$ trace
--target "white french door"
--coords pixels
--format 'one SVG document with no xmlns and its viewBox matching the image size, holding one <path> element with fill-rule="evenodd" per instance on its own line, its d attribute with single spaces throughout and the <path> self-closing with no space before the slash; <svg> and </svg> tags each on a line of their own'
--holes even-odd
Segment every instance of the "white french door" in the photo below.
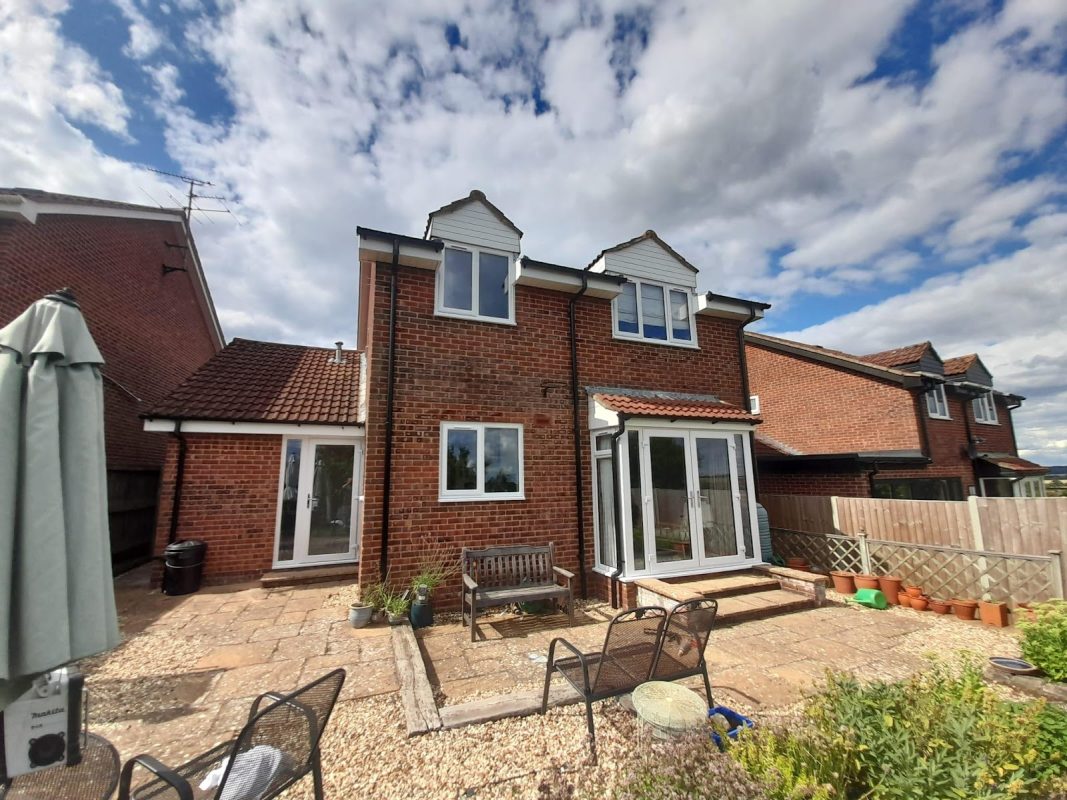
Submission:
<svg viewBox="0 0 1067 800">
<path fill-rule="evenodd" d="M 287 438 L 284 443 L 280 486 L 278 523 L 274 562 L 280 567 L 356 560 L 358 552 L 358 506 L 361 499 L 362 473 L 362 440 Z"/>
<path fill-rule="evenodd" d="M 643 435 L 640 469 L 642 473 L 644 530 L 649 532 L 643 542 L 649 573 L 666 573 L 699 567 L 715 568 L 742 562 L 751 557 L 751 522 L 745 526 L 745 515 L 750 513 L 748 490 L 740 482 L 747 473 L 746 455 L 741 436 L 735 434 L 663 429 L 645 429 Z"/>
</svg>

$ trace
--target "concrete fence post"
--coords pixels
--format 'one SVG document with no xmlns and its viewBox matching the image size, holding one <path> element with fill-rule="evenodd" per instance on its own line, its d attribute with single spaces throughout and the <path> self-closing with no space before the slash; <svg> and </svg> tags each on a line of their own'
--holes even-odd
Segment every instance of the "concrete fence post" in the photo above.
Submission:
<svg viewBox="0 0 1067 800">
<path fill-rule="evenodd" d="M 870 551 L 868 541 L 868 535 L 866 531 L 861 531 L 856 534 L 859 546 L 861 565 L 864 574 L 872 575 L 871 566 Z"/>
<path fill-rule="evenodd" d="M 830 502 L 832 518 L 832 533 L 838 534 L 842 533 L 839 522 L 838 497 L 836 496 L 830 496 Z"/>
<path fill-rule="evenodd" d="M 984 536 L 981 523 L 981 516 L 978 506 L 979 497 L 972 495 L 967 500 L 970 520 L 971 536 L 974 550 L 980 551 L 985 550 Z"/>
<path fill-rule="evenodd" d="M 1049 565 L 1051 589 L 1054 593 L 1054 597 L 1064 598 L 1067 594 L 1067 585 L 1064 581 L 1065 573 L 1063 567 L 1063 556 L 1061 550 L 1049 550 L 1048 555 L 1052 558 Z"/>
</svg>

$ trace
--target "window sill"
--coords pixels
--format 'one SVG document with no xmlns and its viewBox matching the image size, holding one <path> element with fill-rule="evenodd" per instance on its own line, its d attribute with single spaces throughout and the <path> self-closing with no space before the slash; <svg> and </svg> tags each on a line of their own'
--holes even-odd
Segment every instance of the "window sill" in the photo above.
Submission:
<svg viewBox="0 0 1067 800">
<path fill-rule="evenodd" d="M 979 420 L 975 419 L 976 423 L 978 424 L 992 426 L 998 426 L 1000 425 L 999 421 L 991 421 Z"/>
<path fill-rule="evenodd" d="M 632 336 L 624 335 L 614 332 L 613 339 L 624 342 L 635 343 L 648 344 L 694 350 L 700 350 L 699 345 L 695 342 L 663 341 L 665 340 L 651 339 L 638 336 Z"/>
<path fill-rule="evenodd" d="M 952 418 L 949 416 L 945 416 L 930 414 L 928 412 L 928 418 L 932 420 L 951 421 Z"/>
<path fill-rule="evenodd" d="M 517 326 L 516 320 L 502 318 L 471 315 L 439 309 L 435 309 L 434 316 L 444 318 L 460 320 L 471 322 L 478 322 L 509 326 Z"/>
<path fill-rule="evenodd" d="M 443 503 L 472 502 L 493 502 L 522 501 L 526 499 L 524 493 L 518 494 L 489 494 L 457 496 L 449 496 L 439 495 L 438 502 Z"/>
</svg>

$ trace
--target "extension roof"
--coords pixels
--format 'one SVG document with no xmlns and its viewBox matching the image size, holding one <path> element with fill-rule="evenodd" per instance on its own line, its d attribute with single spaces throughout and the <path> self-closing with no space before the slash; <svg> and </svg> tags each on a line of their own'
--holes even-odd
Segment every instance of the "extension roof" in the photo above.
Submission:
<svg viewBox="0 0 1067 800">
<path fill-rule="evenodd" d="M 146 418 L 214 421 L 357 425 L 359 366 L 358 351 L 343 350 L 344 364 L 333 363 L 336 350 L 236 338 L 147 413 Z"/>
<path fill-rule="evenodd" d="M 712 395 L 705 395 L 598 387 L 586 389 L 594 400 L 609 410 L 630 416 L 676 419 L 680 418 L 755 423 L 763 422 L 760 417 L 734 405 L 725 402 Z"/>
</svg>

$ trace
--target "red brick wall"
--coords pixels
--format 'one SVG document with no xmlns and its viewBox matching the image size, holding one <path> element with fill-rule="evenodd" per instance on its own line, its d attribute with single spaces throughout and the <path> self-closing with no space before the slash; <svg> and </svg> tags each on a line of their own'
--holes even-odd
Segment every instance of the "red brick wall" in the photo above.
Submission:
<svg viewBox="0 0 1067 800">
<path fill-rule="evenodd" d="M 198 539 L 208 542 L 204 579 L 210 583 L 255 578 L 272 567 L 281 459 L 282 436 L 268 435 L 186 434 L 187 448 L 177 538 Z M 177 440 L 172 436 L 156 434 L 166 444 L 167 452 L 161 488 L 155 552 L 161 554 L 168 541 L 178 452 Z"/>
<path fill-rule="evenodd" d="M 865 497 L 870 496 L 869 479 L 866 473 L 794 472 L 777 472 L 761 466 L 760 475 L 760 494 L 776 494 Z"/>
<path fill-rule="evenodd" d="M 458 555 L 460 547 L 555 542 L 561 566 L 578 570 L 567 315 L 569 294 L 516 286 L 516 326 L 434 317 L 434 273 L 400 267 L 394 450 L 389 543 L 390 579 L 401 584 L 413 575 L 427 540 L 443 541 Z M 610 301 L 584 297 L 578 302 L 579 384 L 617 386 L 714 394 L 740 405 L 742 396 L 736 323 L 701 317 L 696 320 L 700 351 L 612 339 Z M 523 424 L 525 501 L 438 503 L 439 426 L 442 421 L 506 422 Z M 374 282 L 376 295 L 371 312 L 369 410 L 360 581 L 376 579 L 381 548 L 387 364 L 389 269 L 379 266 Z M 586 568 L 592 567 L 594 552 L 586 399 L 581 397 L 583 475 L 585 479 Z M 439 605 L 448 608 L 458 604 L 458 578 L 439 592 Z"/>
<path fill-rule="evenodd" d="M 749 343 L 746 348 L 751 393 L 759 395 L 761 413 L 764 419 L 760 431 L 804 453 L 831 453 L 920 449 L 920 437 L 914 414 L 911 392 L 898 385 L 872 377 L 857 374 L 813 360 L 787 354 Z"/>
<path fill-rule="evenodd" d="M 165 437 L 144 432 L 138 415 L 179 384 L 222 346 L 214 339 L 205 302 L 195 285 L 190 256 L 185 257 L 191 272 L 163 275 L 161 264 L 182 266 L 182 250 L 165 247 L 164 242 L 187 244 L 179 223 L 104 217 L 68 215 L 39 215 L 35 224 L 0 219 L 0 326 L 7 324 L 35 300 L 66 285 L 74 291 L 91 332 L 106 361 L 103 373 L 142 401 L 137 401 L 109 381 L 105 381 L 105 424 L 108 465 L 110 469 L 158 469 L 163 461 Z"/>
</svg>

